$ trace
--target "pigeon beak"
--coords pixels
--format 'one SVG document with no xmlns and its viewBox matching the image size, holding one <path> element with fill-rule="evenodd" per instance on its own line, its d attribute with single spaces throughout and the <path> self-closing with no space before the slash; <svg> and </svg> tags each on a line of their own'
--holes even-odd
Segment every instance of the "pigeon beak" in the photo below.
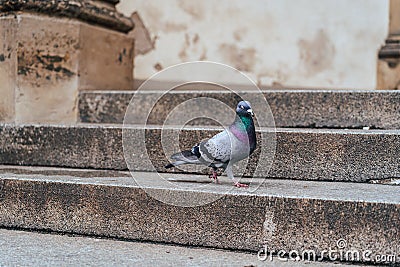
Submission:
<svg viewBox="0 0 400 267">
<path fill-rule="evenodd" d="M 253 109 L 248 109 L 247 112 L 252 116 L 254 116 L 254 114 L 252 110 Z"/>
</svg>

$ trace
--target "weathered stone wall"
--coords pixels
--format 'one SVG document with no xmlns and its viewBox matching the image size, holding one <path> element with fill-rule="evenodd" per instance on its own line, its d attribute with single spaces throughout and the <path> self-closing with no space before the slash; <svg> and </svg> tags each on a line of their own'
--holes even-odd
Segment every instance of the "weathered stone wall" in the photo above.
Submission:
<svg viewBox="0 0 400 267">
<path fill-rule="evenodd" d="M 389 31 L 389 35 L 384 45 L 379 52 L 378 70 L 377 74 L 378 78 L 377 87 L 379 89 L 400 89 L 400 0 L 390 0 L 390 12 Z"/>
<path fill-rule="evenodd" d="M 15 29 L 17 24 L 17 20 L 5 19 L 1 19 L 0 22 L 0 78 L 0 121 L 5 122 L 10 122 L 14 121 L 15 113 L 15 94 L 17 71 L 17 59 L 16 48 L 14 44 L 16 36 Z"/>
<path fill-rule="evenodd" d="M 133 79 L 133 39 L 122 33 L 85 23 L 74 19 L 50 17 L 45 15 L 20 13 L 19 14 L 0 17 L 0 33 L 2 37 L 0 41 L 0 80 L 2 84 L 0 92 L 3 96 L 0 101 L 0 121 L 23 123 L 30 122 L 53 123 L 73 123 L 77 121 L 77 96 L 79 90 L 132 89 Z"/>
<path fill-rule="evenodd" d="M 154 43 L 153 48 L 143 55 L 138 54 L 135 60 L 136 64 L 135 75 L 136 79 L 146 79 L 161 69 L 186 61 L 201 60 L 209 60 L 228 64 L 244 72 L 260 85 L 278 87 L 282 86 L 349 89 L 375 89 L 377 80 L 377 53 L 387 37 L 389 16 L 389 0 L 298 0 L 259 0 L 245 1 L 241 0 L 199 1 L 177 0 L 162 1 L 134 0 L 122 0 L 116 8 L 128 16 L 134 11 L 138 12 Z"/>
<path fill-rule="evenodd" d="M 123 32 L 127 32 L 133 28 L 132 20 L 115 11 L 115 6 L 120 0 L 108 0 L 104 1 L 94 0 L 74 0 L 52 1 L 17 0 L 2 0 L 0 4 L 0 12 L 27 11 L 64 17 L 81 19 L 80 20 L 112 29 Z"/>
</svg>

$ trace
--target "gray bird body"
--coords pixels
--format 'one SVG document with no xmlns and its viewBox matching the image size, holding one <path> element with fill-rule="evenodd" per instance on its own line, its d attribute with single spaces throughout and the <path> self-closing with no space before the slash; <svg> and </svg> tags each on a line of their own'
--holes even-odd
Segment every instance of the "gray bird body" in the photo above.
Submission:
<svg viewBox="0 0 400 267">
<path fill-rule="evenodd" d="M 252 117 L 252 111 L 249 103 L 245 101 L 240 101 L 236 110 L 237 115 L 235 120 L 231 126 L 207 140 L 203 141 L 196 145 L 190 150 L 182 151 L 171 156 L 171 159 L 176 160 L 165 167 L 168 168 L 185 164 L 202 164 L 213 168 L 213 178 L 217 180 L 216 171 L 219 168 L 226 170 L 228 177 L 234 180 L 232 169 L 232 164 L 233 164 L 248 157 L 256 149 L 256 140 L 254 124 Z M 246 186 L 239 183 L 235 182 L 235 186 Z"/>
</svg>

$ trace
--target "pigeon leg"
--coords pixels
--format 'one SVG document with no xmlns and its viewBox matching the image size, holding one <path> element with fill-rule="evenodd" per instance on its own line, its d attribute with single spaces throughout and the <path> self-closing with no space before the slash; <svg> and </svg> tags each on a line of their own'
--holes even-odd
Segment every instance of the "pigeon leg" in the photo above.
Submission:
<svg viewBox="0 0 400 267">
<path fill-rule="evenodd" d="M 227 176 L 234 182 L 234 186 L 238 187 L 238 188 L 243 187 L 247 187 L 250 185 L 246 184 L 243 184 L 236 181 L 235 180 L 233 173 L 232 167 L 233 166 L 229 165 L 228 166 L 226 169 Z"/>
<path fill-rule="evenodd" d="M 244 187 L 249 187 L 249 185 L 247 184 L 243 184 L 238 182 L 234 182 L 234 185 L 239 188 Z"/>
<path fill-rule="evenodd" d="M 214 179 L 215 183 L 219 184 L 217 183 L 219 183 L 218 178 L 218 176 L 217 169 L 213 168 L 211 176 L 210 174 L 209 177 L 210 179 Z"/>
</svg>

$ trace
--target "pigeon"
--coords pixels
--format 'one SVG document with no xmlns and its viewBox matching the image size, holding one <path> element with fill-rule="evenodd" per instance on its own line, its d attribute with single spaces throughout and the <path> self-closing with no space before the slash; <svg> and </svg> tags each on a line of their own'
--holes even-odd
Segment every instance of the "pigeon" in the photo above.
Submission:
<svg viewBox="0 0 400 267">
<path fill-rule="evenodd" d="M 192 147 L 191 150 L 186 150 L 172 155 L 171 159 L 175 161 L 169 164 L 164 168 L 170 168 L 184 164 L 194 164 L 205 165 L 212 168 L 212 173 L 209 177 L 219 184 L 217 172 L 218 168 L 222 168 L 233 182 L 236 187 L 248 187 L 248 185 L 240 183 L 234 179 L 232 167 L 233 164 L 250 156 L 256 148 L 256 138 L 254 122 L 252 117 L 254 116 L 250 103 L 247 101 L 240 101 L 237 106 L 236 111 L 236 117 L 233 123 L 225 130 L 208 139 L 201 142 Z"/>
</svg>

